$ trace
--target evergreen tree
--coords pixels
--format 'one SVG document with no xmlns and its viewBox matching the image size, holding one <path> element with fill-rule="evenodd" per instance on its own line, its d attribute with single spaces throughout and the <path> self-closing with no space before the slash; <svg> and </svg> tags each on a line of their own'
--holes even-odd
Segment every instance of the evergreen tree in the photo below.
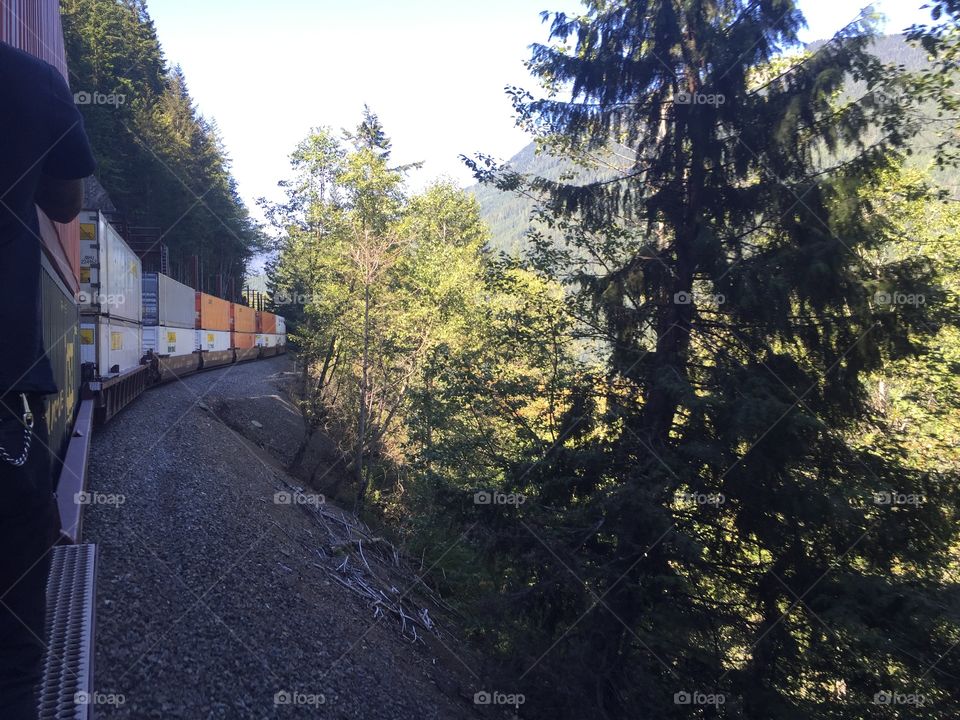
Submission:
<svg viewBox="0 0 960 720">
<path fill-rule="evenodd" d="M 97 176 L 129 225 L 159 228 L 164 243 L 170 248 L 174 274 L 188 282 L 193 282 L 189 259 L 195 255 L 199 257 L 205 290 L 216 290 L 219 283 L 210 283 L 211 275 L 223 278 L 225 291 L 231 278 L 238 294 L 243 285 L 247 262 L 264 241 L 237 192 L 228 157 L 215 125 L 199 115 L 180 67 L 168 68 L 154 25 L 142 0 L 62 0 L 62 13 L 71 84 L 73 91 L 115 97 L 117 102 L 80 105 L 98 164 Z"/>
<path fill-rule="evenodd" d="M 950 575 L 956 538 L 957 475 L 917 469 L 894 439 L 870 448 L 849 441 L 870 409 L 864 378 L 888 362 L 912 356 L 943 319 L 935 269 L 922 258 L 884 257 L 892 222 L 861 191 L 878 192 L 911 131 L 906 106 L 880 102 L 875 91 L 900 80 L 868 52 L 873 29 L 862 17 L 810 54 L 791 57 L 804 19 L 793 2 L 589 0 L 582 16 L 553 15 L 551 45 L 535 45 L 530 66 L 549 92 L 543 100 L 513 89 L 518 115 L 536 134 L 581 154 L 619 142 L 633 152 L 633 167 L 613 179 L 580 185 L 501 173 L 487 160 L 473 163 L 481 179 L 543 195 L 543 222 L 566 236 L 565 248 L 532 234 L 534 268 L 574 289 L 568 311 L 602 347 L 609 373 L 602 383 L 585 377 L 579 395 L 595 398 L 571 418 L 549 454 L 517 470 L 517 478 L 550 499 L 526 509 L 528 537 L 517 539 L 509 584 L 527 641 L 512 648 L 521 678 L 532 684 L 530 706 L 565 717 L 636 717 L 853 718 L 900 717 L 907 701 L 910 718 L 945 718 L 958 714 L 958 659 L 951 651 L 960 637 L 956 580 Z M 851 77 L 868 87 L 863 98 L 841 99 L 841 88 Z M 603 432 L 577 432 L 593 420 L 603 424 Z"/>
</svg>

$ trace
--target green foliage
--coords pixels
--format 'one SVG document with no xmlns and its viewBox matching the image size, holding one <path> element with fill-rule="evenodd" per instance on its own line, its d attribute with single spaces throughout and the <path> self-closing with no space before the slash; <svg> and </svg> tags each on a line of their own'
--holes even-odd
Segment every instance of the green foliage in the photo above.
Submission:
<svg viewBox="0 0 960 720">
<path fill-rule="evenodd" d="M 872 395 L 871 425 L 857 440 L 861 445 L 886 447 L 891 436 L 905 452 L 904 462 L 921 471 L 957 473 L 960 469 L 960 335 L 957 325 L 960 309 L 960 210 L 954 201 L 930 193 L 927 177 L 920 170 L 886 174 L 876 188 L 862 190 L 877 210 L 892 219 L 887 240 L 873 259 L 880 264 L 901 263 L 919 260 L 929 265 L 940 279 L 940 299 L 930 298 L 927 333 L 914 339 L 921 345 L 917 356 L 889 362 L 867 380 Z M 928 303 L 927 297 L 917 297 L 917 302 Z"/>
<path fill-rule="evenodd" d="M 287 202 L 270 213 L 283 232 L 271 280 L 276 297 L 304 298 L 295 329 L 302 345 L 307 436 L 321 427 L 341 441 L 350 487 L 320 485 L 333 496 L 367 499 L 366 510 L 397 532 L 495 656 L 498 689 L 526 693 L 525 716 L 548 718 L 946 718 L 958 715 L 960 596 L 958 592 L 958 305 L 957 210 L 935 190 L 926 166 L 950 157 L 942 147 L 929 150 L 929 164 L 907 156 L 922 133 L 924 112 L 949 103 L 949 81 L 934 83 L 914 53 L 876 59 L 870 20 L 862 18 L 825 43 L 805 49 L 795 39 L 803 19 L 793 2 L 594 2 L 576 17 L 552 15 L 553 45 L 534 46 L 531 68 L 544 83 L 544 99 L 511 89 L 519 116 L 545 153 L 504 169 L 485 156 L 471 162 L 480 180 L 525 197 L 538 222 L 508 259 L 491 257 L 475 199 L 444 183 L 409 198 L 400 168 L 390 168 L 390 142 L 373 112 L 342 142 L 327 129 L 315 132 L 295 150 Z M 934 31 L 944 56 L 952 29 Z M 685 693 L 723 704 L 684 703 Z M 483 502 L 494 492 L 512 502 Z"/>
<path fill-rule="evenodd" d="M 341 472 L 327 491 L 365 499 L 365 487 L 373 478 L 377 498 L 398 490 L 397 468 L 421 452 L 418 420 L 415 410 L 428 376 L 442 357 L 450 358 L 477 346 L 485 293 L 482 249 L 487 236 L 478 218 L 477 202 L 448 183 L 438 183 L 409 199 L 403 188 L 404 169 L 390 168 L 389 142 L 376 116 L 366 108 L 360 128 L 344 137 L 353 147 L 344 147 L 328 128 L 315 130 L 291 156 L 295 179 L 287 183 L 288 201 L 270 212 L 283 233 L 278 255 L 270 270 L 274 296 L 303 302 L 281 310 L 294 320 L 295 338 L 300 343 L 306 381 L 303 405 L 310 434 L 321 426 L 335 432 L 357 486 L 345 492 Z"/>
<path fill-rule="evenodd" d="M 185 77 L 178 67 L 168 68 L 154 26 L 142 0 L 63 0 L 61 4 L 71 84 L 73 91 L 123 96 L 123 103 L 80 105 L 98 164 L 97 176 L 129 224 L 160 228 L 170 250 L 174 273 L 189 281 L 189 257 L 199 255 L 203 274 L 234 278 L 236 289 L 242 288 L 247 262 L 264 241 L 238 194 L 228 158 L 216 126 L 199 115 L 188 92 Z"/>
<path fill-rule="evenodd" d="M 530 707 L 541 717 L 635 717 L 870 718 L 901 712 L 874 702 L 877 692 L 924 695 L 926 704 L 908 708 L 911 718 L 943 718 L 960 709 L 950 651 L 960 634 L 955 571 L 957 470 L 950 444 L 957 412 L 949 400 L 923 408 L 908 396 L 920 388 L 898 378 L 891 417 L 877 421 L 867 386 L 885 373 L 916 373 L 922 363 L 939 365 L 938 387 L 949 392 L 953 381 L 930 350 L 951 315 L 946 262 L 929 251 L 911 254 L 898 236 L 933 206 L 921 179 L 899 172 L 923 97 L 884 102 L 880 93 L 912 81 L 871 55 L 871 27 L 863 18 L 824 44 L 787 62 L 803 19 L 793 3 L 587 3 L 584 15 L 552 17 L 553 46 L 534 46 L 531 66 L 547 88 L 543 100 L 514 89 L 517 114 L 537 136 L 560 135 L 572 149 L 602 148 L 616 141 L 630 147 L 635 162 L 615 179 L 576 184 L 500 170 L 483 158 L 474 163 L 479 179 L 541 197 L 539 217 L 546 230 L 530 235 L 530 268 L 571 291 L 566 308 L 608 370 L 604 377 L 578 376 L 576 422 L 593 428 L 580 439 L 571 434 L 505 482 L 527 486 L 535 501 L 520 508 L 520 531 L 486 549 L 509 601 L 504 663 L 523 683 Z M 877 439 L 876 427 L 906 412 L 920 413 L 915 427 Z M 719 708 L 677 704 L 675 694 L 697 691 L 726 699 Z M 855 99 L 843 93 L 855 79 L 868 91 Z M 884 299 L 925 297 L 924 303 Z"/>
<path fill-rule="evenodd" d="M 885 65 L 915 73 L 926 79 L 926 85 L 918 87 L 914 81 L 896 89 L 876 87 L 872 91 L 881 102 L 900 102 L 901 98 L 914 96 L 922 102 L 915 106 L 915 121 L 920 123 L 920 132 L 912 139 L 907 149 L 911 153 L 907 161 L 913 167 L 924 168 L 941 156 L 945 145 L 956 146 L 955 130 L 957 111 L 940 109 L 932 99 L 933 91 L 929 86 L 934 83 L 950 91 L 950 73 L 943 73 L 941 68 L 932 69 L 924 50 L 911 43 L 903 35 L 877 36 L 870 50 Z M 480 183 L 469 189 L 480 201 L 482 219 L 490 228 L 492 249 L 505 252 L 512 257 L 520 257 L 525 242 L 524 238 L 535 214 L 536 198 L 528 193 L 506 192 L 493 185 Z M 532 142 L 508 161 L 508 167 L 520 174 L 557 180 L 576 167 L 576 159 L 562 148 L 547 148 Z M 583 184 L 611 178 L 611 162 L 601 162 L 580 171 L 578 182 Z M 935 172 L 935 180 L 955 194 L 959 192 L 954 171 Z M 852 98 L 859 97 L 868 92 L 865 81 L 847 80 L 844 95 Z M 789 64 L 792 58 L 778 58 L 763 70 Z M 869 130 L 865 137 L 868 142 L 875 142 L 880 136 L 879 130 Z M 823 45 L 822 41 L 810 44 L 804 51 L 811 52 Z M 616 155 L 629 157 L 630 153 L 619 149 L 613 159 L 619 161 Z"/>
</svg>

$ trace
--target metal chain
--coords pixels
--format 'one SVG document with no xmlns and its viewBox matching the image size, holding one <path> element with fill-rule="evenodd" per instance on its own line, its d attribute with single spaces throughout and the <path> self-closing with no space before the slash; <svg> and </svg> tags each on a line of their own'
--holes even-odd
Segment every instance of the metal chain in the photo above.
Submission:
<svg viewBox="0 0 960 720">
<path fill-rule="evenodd" d="M 7 463 L 16 467 L 22 467 L 27 461 L 31 444 L 32 434 L 30 428 L 25 428 L 24 435 L 24 443 L 21 455 L 15 459 L 10 456 L 5 448 L 0 445 L 0 457 Z"/>
<path fill-rule="evenodd" d="M 33 424 L 33 415 L 31 411 L 25 394 L 21 394 L 24 411 L 22 420 L 24 427 L 24 442 L 22 452 L 18 458 L 12 458 L 4 447 L 0 446 L 0 459 L 9 464 L 15 467 L 22 467 L 27 461 L 31 444 Z"/>
</svg>

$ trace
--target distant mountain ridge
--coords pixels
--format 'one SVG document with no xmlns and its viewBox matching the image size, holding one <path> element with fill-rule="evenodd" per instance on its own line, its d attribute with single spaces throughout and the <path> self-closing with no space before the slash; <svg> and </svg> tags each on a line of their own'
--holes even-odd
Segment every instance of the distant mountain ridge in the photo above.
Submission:
<svg viewBox="0 0 960 720">
<path fill-rule="evenodd" d="M 531 199 L 512 193 L 508 193 L 486 185 L 474 185 L 467 189 L 478 199 L 482 219 L 486 222 L 491 232 L 490 248 L 514 256 L 519 255 L 525 243 L 524 234 L 529 229 L 534 203 Z M 923 50 L 909 44 L 903 35 L 878 36 L 874 44 L 874 54 L 885 63 L 900 65 L 907 71 L 916 71 L 928 66 L 928 60 Z M 551 178 L 557 178 L 565 171 L 569 171 L 573 165 L 563 158 L 537 153 L 534 143 L 530 143 L 508 161 L 509 166 L 517 172 Z M 922 133 L 915 141 L 915 153 L 911 160 L 912 165 L 926 165 L 930 158 L 928 146 L 933 140 L 927 135 Z M 955 173 L 950 173 L 946 176 L 941 175 L 938 179 L 956 192 L 957 180 Z M 818 41 L 808 45 L 808 49 L 815 50 L 827 41 Z M 850 87 L 851 93 L 863 92 L 857 83 Z"/>
</svg>

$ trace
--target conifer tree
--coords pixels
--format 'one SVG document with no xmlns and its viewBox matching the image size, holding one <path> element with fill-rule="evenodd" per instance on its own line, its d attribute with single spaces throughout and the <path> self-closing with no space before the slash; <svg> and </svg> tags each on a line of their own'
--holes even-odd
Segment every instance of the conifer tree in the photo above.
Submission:
<svg viewBox="0 0 960 720">
<path fill-rule="evenodd" d="M 89 102 L 80 106 L 98 165 L 97 177 L 128 224 L 158 228 L 171 252 L 172 272 L 191 283 L 190 256 L 197 255 L 205 276 L 219 275 L 227 284 L 232 277 L 237 293 L 242 289 L 247 262 L 264 241 L 249 215 L 232 178 L 229 158 L 215 124 L 200 115 L 189 92 L 185 75 L 178 66 L 168 68 L 155 27 L 142 0 L 62 0 L 62 13 L 71 87 L 75 92 L 114 98 L 111 102 Z"/>
<path fill-rule="evenodd" d="M 566 238 L 561 248 L 533 233 L 532 265 L 574 290 L 568 308 L 603 347 L 609 377 L 582 389 L 601 411 L 572 418 L 553 452 L 517 471 L 517 480 L 549 491 L 550 502 L 527 508 L 529 536 L 514 548 L 511 607 L 528 639 L 512 653 L 529 655 L 514 668 L 531 687 L 528 704 L 567 717 L 627 718 L 740 717 L 753 719 L 910 717 L 945 718 L 958 714 L 960 617 L 950 552 L 956 541 L 957 477 L 910 468 L 896 449 L 855 447 L 845 439 L 870 410 L 862 378 L 885 363 L 918 352 L 916 339 L 935 330 L 940 296 L 934 271 L 917 257 L 876 262 L 891 225 L 865 198 L 896 165 L 911 128 L 903 105 L 883 104 L 872 91 L 899 81 L 869 53 L 873 27 L 861 17 L 812 53 L 797 53 L 803 18 L 794 1 L 589 0 L 582 16 L 552 15 L 551 44 L 534 46 L 530 68 L 545 84 L 543 99 L 512 88 L 518 117 L 545 142 L 581 158 L 619 142 L 634 160 L 626 173 L 586 185 L 519 177 L 483 158 L 472 163 L 481 179 L 541 196 L 543 223 Z M 850 79 L 866 84 L 864 97 L 844 100 L 840 91 Z M 581 438 L 576 429 L 596 420 L 604 429 Z"/>
</svg>

